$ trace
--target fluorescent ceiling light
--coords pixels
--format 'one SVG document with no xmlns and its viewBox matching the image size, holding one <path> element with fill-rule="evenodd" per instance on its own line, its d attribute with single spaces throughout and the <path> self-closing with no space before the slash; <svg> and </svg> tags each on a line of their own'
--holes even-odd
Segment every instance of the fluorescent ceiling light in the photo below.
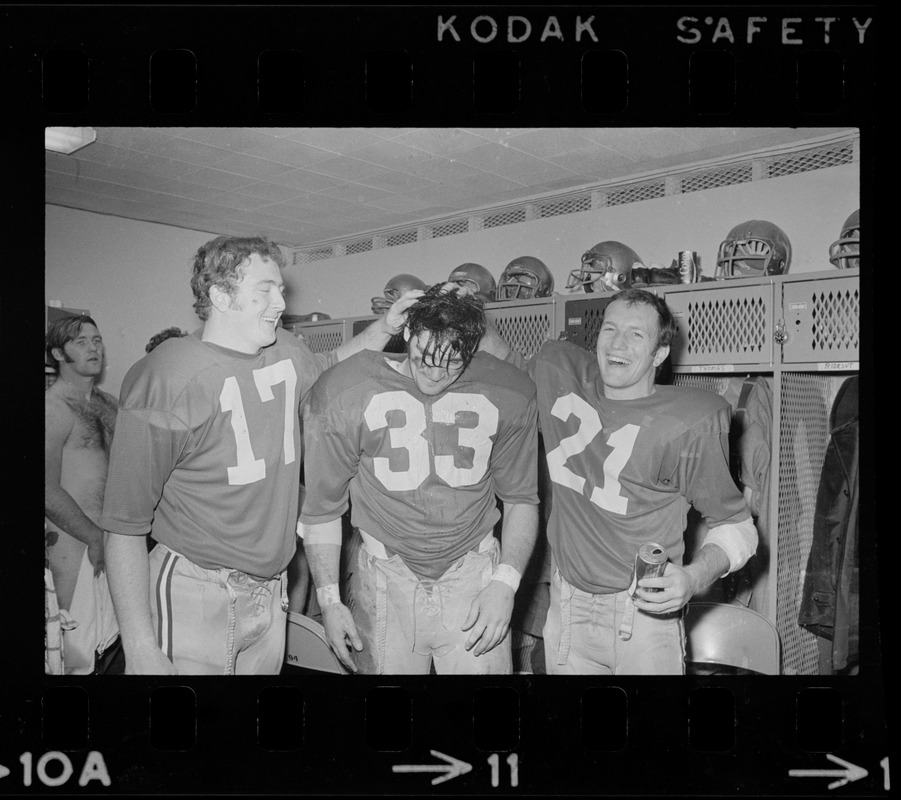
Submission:
<svg viewBox="0 0 901 800">
<path fill-rule="evenodd" d="M 64 154 L 70 154 L 94 142 L 96 138 L 96 131 L 90 127 L 46 127 L 45 132 L 45 149 Z"/>
</svg>

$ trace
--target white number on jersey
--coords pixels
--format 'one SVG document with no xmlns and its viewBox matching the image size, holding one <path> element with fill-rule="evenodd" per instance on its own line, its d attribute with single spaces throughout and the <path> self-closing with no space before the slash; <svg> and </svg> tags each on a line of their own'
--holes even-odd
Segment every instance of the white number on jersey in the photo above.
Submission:
<svg viewBox="0 0 901 800">
<path fill-rule="evenodd" d="M 225 381 L 219 398 L 222 411 L 231 413 L 230 420 L 236 443 L 237 465 L 227 468 L 228 481 L 230 485 L 245 485 L 262 480 L 266 477 L 265 461 L 254 456 L 240 387 L 235 376 L 230 376 Z M 296 389 L 297 375 L 293 364 L 288 358 L 276 363 L 253 371 L 254 380 L 261 402 L 274 401 L 275 395 L 271 388 L 278 383 L 285 383 L 285 398 L 283 441 L 284 464 L 290 464 L 296 459 L 294 436 L 297 411 Z"/>
<path fill-rule="evenodd" d="M 373 395 L 364 412 L 364 419 L 371 432 L 388 427 L 388 413 L 397 410 L 404 412 L 405 422 L 401 427 L 390 427 L 389 433 L 391 448 L 406 450 L 408 455 L 408 467 L 402 470 L 391 470 L 389 457 L 374 457 L 373 464 L 375 475 L 388 491 L 409 491 L 417 489 L 432 472 L 428 442 L 423 436 L 427 426 L 426 409 L 423 403 L 404 391 L 393 391 Z M 490 437 L 497 433 L 499 414 L 497 407 L 483 395 L 471 393 L 452 393 L 443 396 L 432 405 L 433 422 L 453 425 L 457 423 L 457 415 L 462 412 L 476 413 L 477 421 L 475 427 L 457 427 L 457 446 L 473 450 L 472 468 L 457 468 L 454 455 L 435 455 L 434 460 L 434 473 L 451 487 L 457 487 L 477 484 L 486 473 L 493 444 Z"/>
<path fill-rule="evenodd" d="M 583 494 L 586 480 L 565 466 L 568 459 L 583 452 L 601 431 L 603 426 L 596 410 L 578 395 L 571 393 L 557 399 L 550 412 L 553 416 L 565 422 L 573 415 L 580 423 L 575 433 L 562 439 L 557 447 L 546 454 L 550 478 L 556 483 Z M 631 456 L 640 427 L 629 423 L 613 433 L 606 442 L 614 451 L 603 461 L 604 487 L 594 487 L 589 498 L 591 502 L 606 510 L 619 514 L 626 514 L 629 500 L 621 494 L 620 474 Z"/>
</svg>

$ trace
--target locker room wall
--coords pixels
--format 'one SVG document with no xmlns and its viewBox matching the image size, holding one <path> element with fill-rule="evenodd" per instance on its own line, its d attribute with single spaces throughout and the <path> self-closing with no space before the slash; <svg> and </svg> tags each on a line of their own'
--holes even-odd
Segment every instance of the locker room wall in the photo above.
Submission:
<svg viewBox="0 0 901 800">
<path fill-rule="evenodd" d="M 632 246 L 644 260 L 667 266 L 680 248 L 699 251 L 703 275 L 713 276 L 718 245 L 734 225 L 751 218 L 769 219 L 784 229 L 793 244 L 792 274 L 832 269 L 827 259 L 828 245 L 838 237 L 842 223 L 859 204 L 859 167 L 857 163 L 781 177 L 532 221 L 288 267 L 285 276 L 289 292 L 287 312 L 299 315 L 321 310 L 334 318 L 370 314 L 370 297 L 380 295 L 388 278 L 407 271 L 429 282 L 442 281 L 459 262 L 474 261 L 488 267 L 497 278 L 511 258 L 527 254 L 542 258 L 554 274 L 557 292 L 562 294 L 570 270 L 578 266 L 582 252 L 602 239 L 618 239 Z M 59 301 L 66 307 L 90 309 L 106 341 L 108 367 L 101 387 L 117 396 L 127 369 L 142 356 L 149 337 L 171 324 L 190 331 L 198 327 L 189 286 L 191 257 L 212 234 L 47 205 L 45 220 L 45 299 Z"/>
<path fill-rule="evenodd" d="M 117 397 L 123 380 L 130 366 L 145 354 L 144 349 L 152 335 L 172 325 L 190 331 L 199 327 L 189 283 L 192 256 L 201 245 L 213 238 L 211 234 L 48 205 L 45 209 L 45 299 L 60 301 L 64 307 L 88 309 L 98 325 L 106 347 L 107 364 L 101 388 Z"/>
<path fill-rule="evenodd" d="M 696 250 L 700 255 L 702 275 L 713 277 L 718 246 L 733 226 L 749 219 L 768 219 L 784 229 L 794 247 L 790 274 L 833 269 L 828 260 L 828 246 L 836 239 L 847 216 L 859 206 L 859 164 L 855 163 L 780 177 L 525 222 L 301 264 L 289 268 L 286 275 L 291 294 L 289 312 L 303 314 L 321 310 L 334 318 L 370 314 L 370 298 L 381 294 L 388 279 L 399 273 L 413 273 L 429 283 L 445 279 L 454 267 L 465 261 L 481 263 L 498 279 L 505 265 L 516 256 L 533 255 L 545 262 L 554 275 L 556 292 L 563 295 L 569 271 L 578 267 L 582 253 L 601 240 L 614 239 L 630 245 L 646 262 L 668 267 L 679 250 Z"/>
</svg>

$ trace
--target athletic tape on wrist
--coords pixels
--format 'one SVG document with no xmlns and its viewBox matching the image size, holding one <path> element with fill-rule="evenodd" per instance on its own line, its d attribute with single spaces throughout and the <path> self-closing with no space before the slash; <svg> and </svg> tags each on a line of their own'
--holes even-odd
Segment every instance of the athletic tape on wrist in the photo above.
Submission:
<svg viewBox="0 0 901 800">
<path fill-rule="evenodd" d="M 317 599 L 320 607 L 337 603 L 340 603 L 340 595 L 338 583 L 333 583 L 316 589 Z"/>
<path fill-rule="evenodd" d="M 508 564 L 500 564 L 496 569 L 490 580 L 496 580 L 504 583 L 511 587 L 516 592 L 519 586 L 521 579 L 521 574 L 515 568 Z"/>
<path fill-rule="evenodd" d="M 304 545 L 336 545 L 340 547 L 342 543 L 342 535 L 340 526 L 333 530 L 328 530 L 324 531 L 312 526 L 304 526 L 300 534 L 304 541 Z"/>
</svg>

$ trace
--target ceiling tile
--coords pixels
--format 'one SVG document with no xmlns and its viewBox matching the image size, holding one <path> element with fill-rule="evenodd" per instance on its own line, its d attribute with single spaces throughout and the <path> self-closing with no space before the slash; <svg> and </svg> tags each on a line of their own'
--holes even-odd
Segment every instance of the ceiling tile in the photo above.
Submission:
<svg viewBox="0 0 901 800">
<path fill-rule="evenodd" d="M 463 130 L 488 140 L 495 142 L 500 142 L 509 138 L 536 129 L 532 128 L 466 128 L 461 130 Z"/>
<path fill-rule="evenodd" d="M 431 155 L 425 151 L 404 145 L 392 140 L 380 140 L 364 147 L 354 150 L 351 154 L 354 158 L 380 165 L 385 169 L 403 170 L 407 168 L 431 159 Z"/>
<path fill-rule="evenodd" d="M 356 203 L 363 204 L 381 198 L 391 196 L 391 192 L 370 186 L 354 183 L 332 188 L 319 193 L 318 197 L 328 197 L 345 201 L 351 203 Z"/>
<path fill-rule="evenodd" d="M 420 212 L 433 206 L 433 203 L 425 199 L 419 199 L 402 195 L 395 194 L 376 200 L 370 202 L 369 205 L 382 209 L 406 214 L 416 212 Z"/>
<path fill-rule="evenodd" d="M 192 182 L 202 185 L 213 187 L 218 189 L 229 190 L 238 189 L 249 184 L 257 182 L 252 177 L 248 176 L 239 175 L 213 168 L 203 168 L 189 174 L 186 178 Z"/>
<path fill-rule="evenodd" d="M 296 168 L 309 166 L 336 157 L 334 152 L 313 146 L 286 138 L 269 137 L 255 146 L 247 149 L 247 154 Z"/>
<path fill-rule="evenodd" d="M 241 188 L 241 193 L 247 195 L 254 196 L 274 202 L 281 202 L 298 196 L 299 190 L 291 187 L 269 182 L 261 181 L 261 182 L 250 184 Z"/>
<path fill-rule="evenodd" d="M 404 167 L 404 173 L 418 177 L 430 182 L 441 183 L 461 178 L 480 171 L 475 167 L 465 164 L 452 157 L 435 156 L 430 159 L 418 162 L 414 165 Z"/>
<path fill-rule="evenodd" d="M 355 128 L 305 128 L 287 137 L 293 141 L 297 141 L 335 153 L 343 154 L 351 152 L 375 142 L 382 141 L 382 137 L 378 136 L 367 129 Z"/>
<path fill-rule="evenodd" d="M 149 142 L 142 152 L 144 152 L 172 159 L 199 167 L 212 166 L 229 156 L 229 151 L 198 142 L 176 137 L 165 137 L 154 142 Z"/>
<path fill-rule="evenodd" d="M 436 186 L 434 182 L 408 173 L 388 170 L 360 179 L 359 183 L 389 192 L 408 193 L 417 189 Z"/>
<path fill-rule="evenodd" d="M 309 171 L 349 181 L 357 181 L 385 170 L 379 164 L 352 157 L 334 157 L 317 162 L 309 167 Z"/>
<path fill-rule="evenodd" d="M 232 152 L 242 153 L 264 144 L 271 138 L 268 134 L 253 128 L 227 127 L 218 128 L 180 128 L 179 137 L 200 142 Z"/>
<path fill-rule="evenodd" d="M 270 181 L 276 184 L 290 187 L 301 192 L 315 192 L 343 184 L 342 179 L 306 170 L 295 170 L 278 176 Z"/>
<path fill-rule="evenodd" d="M 426 152 L 441 156 L 448 156 L 474 148 L 485 144 L 485 138 L 460 129 L 418 129 L 399 137 L 395 140 L 400 144 L 417 148 Z"/>
<path fill-rule="evenodd" d="M 521 151 L 538 158 L 549 159 L 571 151 L 577 151 L 584 148 L 595 146 L 596 142 L 569 129 L 544 129 L 528 131 L 507 139 L 506 143 L 510 149 Z"/>
<path fill-rule="evenodd" d="M 232 154 L 216 164 L 216 169 L 262 180 L 270 180 L 293 170 L 290 166 L 244 154 Z"/>
</svg>

